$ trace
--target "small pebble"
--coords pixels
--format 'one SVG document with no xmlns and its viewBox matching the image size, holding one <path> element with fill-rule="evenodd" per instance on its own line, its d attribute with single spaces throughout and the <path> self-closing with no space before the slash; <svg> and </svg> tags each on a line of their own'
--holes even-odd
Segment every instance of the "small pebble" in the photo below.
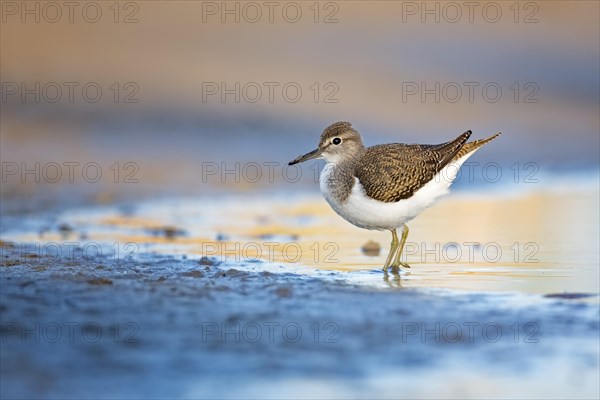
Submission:
<svg viewBox="0 0 600 400">
<path fill-rule="evenodd" d="M 275 292 L 279 297 L 286 298 L 292 297 L 292 289 L 288 287 L 278 287 Z"/>
<path fill-rule="evenodd" d="M 214 260 L 209 258 L 210 257 L 202 256 L 198 262 L 199 265 L 208 266 L 213 266 L 217 264 Z"/>
<path fill-rule="evenodd" d="M 368 256 L 377 256 L 379 255 L 381 250 L 381 246 L 376 242 L 375 242 L 371 240 L 364 244 L 361 249 L 363 253 L 364 254 Z"/>
<path fill-rule="evenodd" d="M 112 280 L 105 278 L 95 278 L 87 280 L 89 281 L 86 282 L 93 285 L 112 285 Z"/>
<path fill-rule="evenodd" d="M 199 278 L 204 276 L 204 273 L 198 270 L 194 270 L 186 272 L 185 272 L 180 275 L 185 276 Z"/>
</svg>

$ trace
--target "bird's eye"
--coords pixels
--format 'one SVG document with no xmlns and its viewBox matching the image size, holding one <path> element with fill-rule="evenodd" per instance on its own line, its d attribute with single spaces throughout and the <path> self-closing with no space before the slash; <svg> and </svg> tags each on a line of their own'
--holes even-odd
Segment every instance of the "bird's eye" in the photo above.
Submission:
<svg viewBox="0 0 600 400">
<path fill-rule="evenodd" d="M 342 141 L 339 137 L 337 137 L 333 139 L 332 142 L 335 145 L 339 145 Z"/>
</svg>

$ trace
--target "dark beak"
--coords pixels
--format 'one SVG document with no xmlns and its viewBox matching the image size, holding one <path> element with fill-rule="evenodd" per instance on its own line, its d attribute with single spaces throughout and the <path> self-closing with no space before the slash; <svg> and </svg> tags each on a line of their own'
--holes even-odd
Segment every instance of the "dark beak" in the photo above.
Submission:
<svg viewBox="0 0 600 400">
<path fill-rule="evenodd" d="M 312 159 L 317 158 L 321 155 L 321 151 L 320 149 L 316 149 L 308 153 L 298 157 L 292 161 L 289 162 L 288 165 L 292 165 Z"/>
</svg>

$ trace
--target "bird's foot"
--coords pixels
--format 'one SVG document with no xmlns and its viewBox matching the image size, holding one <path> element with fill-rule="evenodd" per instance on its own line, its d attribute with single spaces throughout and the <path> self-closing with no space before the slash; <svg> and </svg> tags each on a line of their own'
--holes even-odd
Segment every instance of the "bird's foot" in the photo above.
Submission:
<svg viewBox="0 0 600 400">
<path fill-rule="evenodd" d="M 388 267 L 384 267 L 383 270 L 384 275 L 387 276 L 388 276 L 388 268 L 391 269 L 392 274 L 394 275 L 398 275 L 400 271 L 400 267 L 406 268 L 410 268 L 410 267 L 407 263 L 403 262 L 399 262 L 399 264 L 397 265 L 393 264 Z"/>
<path fill-rule="evenodd" d="M 392 269 L 393 270 L 398 270 L 400 266 L 401 267 L 406 268 L 411 268 L 407 263 L 399 261 L 398 264 L 395 264 L 395 263 L 390 266 Z"/>
</svg>

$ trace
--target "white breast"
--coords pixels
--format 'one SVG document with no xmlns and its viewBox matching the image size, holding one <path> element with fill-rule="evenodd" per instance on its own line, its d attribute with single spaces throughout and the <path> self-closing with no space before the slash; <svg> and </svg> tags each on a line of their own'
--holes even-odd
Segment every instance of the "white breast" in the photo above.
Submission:
<svg viewBox="0 0 600 400">
<path fill-rule="evenodd" d="M 394 229 L 401 226 L 414 218 L 437 201 L 442 196 L 447 193 L 461 166 L 474 152 L 474 151 L 447 165 L 429 182 L 421 188 L 409 198 L 393 203 L 387 203 L 375 200 L 367 196 L 362 186 L 356 177 L 351 194 L 344 202 L 339 202 L 331 195 L 327 182 L 330 175 L 336 165 L 328 164 L 322 171 L 320 177 L 320 189 L 324 197 L 333 209 L 337 213 L 349 222 L 359 227 L 374 230 L 385 230 Z"/>
</svg>

